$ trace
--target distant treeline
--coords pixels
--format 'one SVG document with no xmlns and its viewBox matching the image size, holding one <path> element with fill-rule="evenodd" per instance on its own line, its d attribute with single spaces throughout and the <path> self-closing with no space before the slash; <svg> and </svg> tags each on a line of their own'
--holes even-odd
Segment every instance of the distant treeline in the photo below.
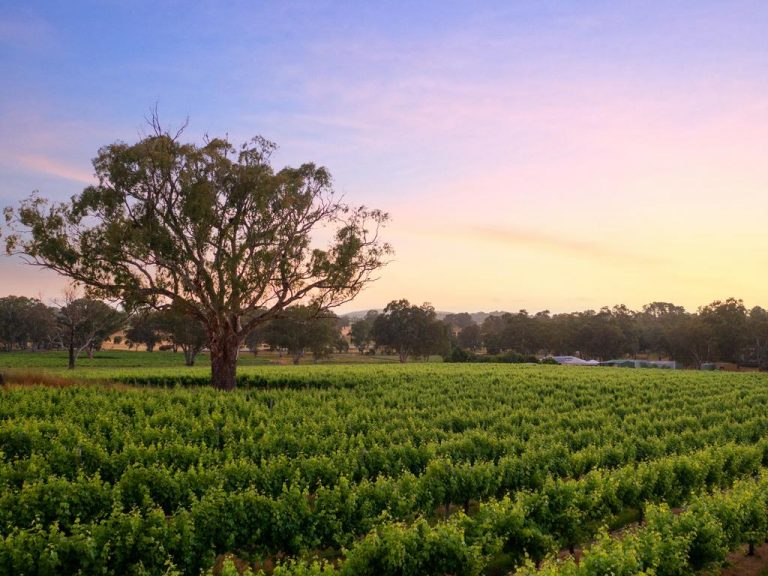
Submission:
<svg viewBox="0 0 768 576">
<path fill-rule="evenodd" d="M 622 305 L 581 312 L 555 314 L 545 311 L 531 314 L 526 311 L 489 316 L 479 325 L 469 313 L 448 314 L 441 322 L 430 305 L 419 307 L 432 325 L 431 334 L 440 334 L 439 324 L 446 326 L 450 344 L 439 343 L 426 352 L 439 353 L 449 348 L 454 359 L 479 358 L 462 352 L 482 353 L 507 358 L 555 355 L 577 355 L 586 359 L 604 360 L 642 355 L 660 359 L 671 359 L 690 366 L 698 366 L 706 362 L 729 362 L 768 369 L 768 311 L 760 307 L 747 309 L 741 299 L 729 298 L 700 307 L 696 312 L 688 312 L 683 307 L 665 302 L 653 302 L 636 311 Z M 351 325 L 352 342 L 362 351 L 377 345 L 398 348 L 376 322 L 383 316 L 391 315 L 392 302 L 383 315 L 372 311 Z M 411 326 L 411 333 L 419 332 Z"/>
<path fill-rule="evenodd" d="M 144 346 L 149 353 L 157 348 L 183 351 L 186 365 L 194 365 L 196 356 L 209 345 L 209 336 L 203 324 L 197 319 L 172 306 L 162 310 L 140 309 L 128 314 L 101 301 L 90 298 L 77 298 L 70 294 L 62 305 L 53 307 L 34 299 L 21 296 L 0 297 L 0 351 L 69 349 L 69 366 L 73 368 L 79 355 L 85 351 L 90 356 L 106 342 L 123 343 L 130 348 Z M 305 306 L 297 305 L 287 309 L 279 316 L 260 326 L 246 337 L 246 345 L 256 353 L 262 345 L 290 354 L 296 364 L 305 353 L 311 353 L 314 360 L 348 349 L 348 344 L 341 334 L 341 327 L 346 323 L 331 313 L 320 314 Z"/>
<path fill-rule="evenodd" d="M 552 314 L 548 311 L 492 314 L 478 324 L 469 313 L 448 314 L 441 321 L 430 304 L 412 305 L 405 299 L 390 302 L 383 312 L 371 311 L 353 323 L 346 338 L 341 333 L 347 320 L 328 313 L 318 316 L 306 306 L 294 306 L 250 334 L 245 343 L 255 352 L 263 345 L 286 352 L 297 362 L 306 352 L 316 360 L 348 349 L 347 338 L 361 354 L 395 353 L 401 361 L 438 355 L 453 361 L 528 361 L 552 355 L 573 355 L 588 359 L 604 360 L 644 355 L 656 359 L 672 359 L 689 366 L 721 361 L 768 369 L 768 311 L 759 306 L 747 310 L 742 300 L 730 298 L 710 303 L 693 312 L 668 302 L 652 302 L 636 312 L 623 305 L 579 312 Z M 93 352 L 107 339 L 145 346 L 150 351 L 160 343 L 183 350 L 190 366 L 197 354 L 208 345 L 208 335 L 201 324 L 172 309 L 161 312 L 139 311 L 129 316 L 97 300 L 71 298 L 61 307 L 49 307 L 35 299 L 18 296 L 0 297 L 0 349 L 70 349 L 70 366 L 82 351 Z"/>
</svg>

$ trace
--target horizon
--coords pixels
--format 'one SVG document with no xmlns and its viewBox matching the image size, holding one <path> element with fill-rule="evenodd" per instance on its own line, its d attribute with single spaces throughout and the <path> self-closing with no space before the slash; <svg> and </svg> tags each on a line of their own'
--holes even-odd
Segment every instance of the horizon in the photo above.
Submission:
<svg viewBox="0 0 768 576">
<path fill-rule="evenodd" d="M 617 306 L 625 306 L 632 312 L 642 312 L 643 306 L 654 303 L 667 303 L 682 307 L 686 313 L 697 314 L 699 309 L 715 302 L 724 302 L 730 298 L 742 302 L 748 313 L 754 308 L 768 309 L 762 302 L 749 302 L 733 295 L 719 298 L 690 307 L 668 300 L 658 299 L 649 301 L 637 306 L 631 306 L 621 302 L 600 305 L 592 308 L 572 309 L 555 309 L 549 308 L 533 309 L 521 308 L 517 309 L 511 308 L 479 309 L 480 308 L 448 309 L 434 305 L 429 301 L 422 302 L 408 301 L 412 305 L 420 305 L 427 304 L 432 306 L 438 316 L 442 315 L 466 313 L 473 315 L 484 314 L 490 316 L 508 314 L 516 314 L 523 311 L 527 312 L 530 317 L 541 312 L 549 312 L 552 316 L 560 314 L 576 314 L 588 312 L 599 312 L 604 308 L 612 309 Z M 354 303 L 347 305 L 328 309 L 340 317 L 361 316 L 371 311 L 382 313 L 388 303 L 367 308 L 355 308 Z M 19 296 L 37 299 L 48 306 L 53 307 L 59 306 L 64 300 L 64 293 L 58 298 L 47 298 L 37 295 L 14 293 L 2 293 L 0 298 L 11 296 Z M 122 303 L 115 301 L 108 302 L 119 307 Z"/>
<path fill-rule="evenodd" d="M 766 151 L 768 147 L 768 52 L 763 36 L 768 24 L 768 4 L 756 1 L 611 4 L 594 0 L 583 3 L 525 2 L 510 6 L 503 2 L 368 6 L 319 2 L 254 7 L 246 3 L 184 7 L 175 2 L 116 4 L 35 2 L 6 8 L 0 20 L 0 48 L 6 88 L 0 96 L 0 206 L 16 205 L 34 190 L 58 202 L 80 192 L 92 178 L 91 160 L 101 146 L 120 140 L 134 143 L 145 128 L 143 118 L 156 103 L 163 123 L 177 127 L 190 117 L 185 139 L 199 143 L 204 135 L 228 135 L 235 145 L 259 133 L 279 144 L 275 167 L 312 161 L 329 167 L 337 190 L 351 203 L 381 208 L 393 216 L 384 236 L 396 248 L 393 261 L 357 299 L 337 309 L 340 314 L 383 307 L 390 301 L 430 302 L 439 311 L 510 310 L 573 312 L 624 303 L 633 310 L 662 299 L 690 310 L 732 296 L 761 307 L 768 266 Z M 68 280 L 3 256 L 0 260 L 0 294 L 60 299 Z"/>
</svg>

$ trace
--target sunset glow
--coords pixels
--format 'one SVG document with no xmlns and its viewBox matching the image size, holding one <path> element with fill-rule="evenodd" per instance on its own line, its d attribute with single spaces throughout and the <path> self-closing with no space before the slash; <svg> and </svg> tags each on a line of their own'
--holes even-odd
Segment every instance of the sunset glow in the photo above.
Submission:
<svg viewBox="0 0 768 576">
<path fill-rule="evenodd" d="M 88 4 L 34 2 L 4 9 L 0 20 L 0 68 L 4 79 L 0 99 L 0 206 L 15 205 L 33 191 L 63 201 L 87 186 L 98 147 L 119 140 L 135 142 L 146 129 L 142 120 L 156 103 L 162 120 L 175 127 L 189 117 L 188 140 L 227 134 L 235 144 L 260 134 L 280 144 L 277 165 L 314 161 L 327 166 L 347 201 L 388 210 L 393 220 L 385 234 L 397 252 L 378 280 L 342 311 L 381 307 L 396 297 L 431 303 L 439 310 L 580 310 L 625 302 L 632 309 L 657 299 L 692 308 L 729 295 L 744 299 L 746 305 L 768 305 L 768 66 L 768 4 L 760 1 L 712 2 L 527 2 L 381 4 L 298 2 L 254 8 L 251 3 L 203 4 L 196 8 L 175 2 Z M 66 281 L 3 256 L 0 260 L 0 295 L 23 294 L 51 300 L 60 297 Z"/>
</svg>

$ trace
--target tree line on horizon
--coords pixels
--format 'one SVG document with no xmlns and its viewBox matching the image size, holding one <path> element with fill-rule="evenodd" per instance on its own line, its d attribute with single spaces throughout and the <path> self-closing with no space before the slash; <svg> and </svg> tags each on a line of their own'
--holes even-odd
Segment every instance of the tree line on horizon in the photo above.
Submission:
<svg viewBox="0 0 768 576">
<path fill-rule="evenodd" d="M 49 306 L 37 299 L 21 296 L 0 297 L 0 351 L 23 350 L 32 351 L 69 350 L 69 367 L 74 368 L 81 354 L 86 353 L 90 357 L 107 342 L 126 345 L 129 349 L 143 347 L 149 353 L 157 349 L 183 352 L 186 366 L 193 366 L 198 355 L 209 346 L 208 335 L 204 325 L 195 318 L 174 307 L 161 311 L 144 308 L 129 314 L 102 301 L 88 297 L 77 298 L 69 294 L 61 305 Z M 290 356 L 296 365 L 306 354 L 310 354 L 315 361 L 349 349 L 349 343 L 342 337 L 341 328 L 349 322 L 331 313 L 317 314 L 309 306 L 299 305 L 287 309 L 284 314 L 252 331 L 245 340 L 245 346 L 256 354 L 263 345 Z"/>
<path fill-rule="evenodd" d="M 748 309 L 740 299 L 730 298 L 713 302 L 692 313 L 669 302 L 653 302 L 636 311 L 622 305 L 580 312 L 552 314 L 547 311 L 492 314 L 478 324 L 468 312 L 452 313 L 440 319 L 431 304 L 412 305 L 406 299 L 391 301 L 382 312 L 372 310 L 353 322 L 326 311 L 321 314 L 307 306 L 297 305 L 250 333 L 243 344 L 255 354 L 263 347 L 286 354 L 297 365 L 307 354 L 315 361 L 350 350 L 350 344 L 361 354 L 396 354 L 401 362 L 438 355 L 447 361 L 536 361 L 549 356 L 570 355 L 599 360 L 642 356 L 674 360 L 686 366 L 698 367 L 705 362 L 729 362 L 768 370 L 768 310 L 758 306 Z M 0 297 L 0 346 L 4 351 L 63 349 L 69 351 L 69 366 L 73 368 L 81 352 L 90 356 L 107 341 L 145 347 L 150 352 L 158 347 L 183 351 L 186 365 L 193 366 L 197 355 L 209 346 L 205 327 L 179 310 L 156 311 L 145 309 L 130 315 L 96 299 L 69 297 L 62 306 L 50 307 L 35 299 L 21 296 Z M 346 337 L 341 331 L 349 325 Z"/>
<path fill-rule="evenodd" d="M 641 310 L 632 310 L 623 305 L 579 312 L 552 314 L 547 310 L 532 314 L 524 310 L 514 313 L 491 314 L 478 324 L 467 312 L 448 314 L 440 321 L 433 307 L 427 304 L 417 308 L 421 309 L 424 338 L 421 351 L 407 337 L 398 342 L 383 329 L 392 313 L 408 307 L 407 301 L 392 302 L 382 315 L 376 311 L 370 311 L 351 325 L 351 342 L 360 351 L 371 350 L 383 344 L 407 351 L 412 350 L 413 355 L 440 354 L 449 360 L 464 361 L 482 360 L 490 356 L 521 360 L 562 355 L 573 355 L 586 359 L 605 360 L 645 355 L 652 358 L 674 360 L 684 365 L 698 367 L 707 362 L 727 362 L 768 369 L 768 310 L 758 306 L 748 309 L 741 299 L 727 298 L 699 307 L 696 312 L 688 312 L 681 306 L 666 302 L 654 302 L 643 306 Z M 413 321 L 410 335 L 416 334 L 418 321 Z"/>
<path fill-rule="evenodd" d="M 195 356 L 204 348 L 207 342 L 206 334 L 177 310 L 172 308 L 151 317 L 152 330 L 148 330 L 150 313 L 144 310 L 131 315 L 100 300 L 88 297 L 77 297 L 72 293 L 68 293 L 61 305 L 49 306 L 37 299 L 12 295 L 0 298 L 0 347 L 3 351 L 22 350 L 38 351 L 59 349 L 68 351 L 68 368 L 73 369 L 81 354 L 86 353 L 89 358 L 108 341 L 118 344 L 124 342 L 130 346 L 145 344 L 150 351 L 163 339 L 175 349 L 183 349 L 187 365 L 193 365 Z"/>
</svg>

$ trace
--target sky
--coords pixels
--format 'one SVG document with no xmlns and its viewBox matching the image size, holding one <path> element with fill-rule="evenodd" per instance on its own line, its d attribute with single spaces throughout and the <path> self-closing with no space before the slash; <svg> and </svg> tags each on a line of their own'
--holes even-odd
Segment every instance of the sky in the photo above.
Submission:
<svg viewBox="0 0 768 576">
<path fill-rule="evenodd" d="M 380 308 L 399 297 L 447 311 L 530 310 L 575 311 L 622 303 L 636 309 L 651 301 L 670 301 L 689 309 L 734 295 L 749 305 L 768 305 L 768 4 L 764 0 L 734 1 L 424 1 L 188 2 L 182 1 L 0 2 L 0 207 L 16 204 L 35 190 L 47 198 L 66 200 L 93 180 L 91 161 L 101 146 L 117 141 L 134 142 L 146 131 L 145 117 L 155 105 L 164 124 L 178 127 L 189 117 L 185 138 L 199 143 L 205 135 L 226 135 L 237 144 L 259 134 L 279 144 L 277 167 L 312 161 L 329 167 L 336 189 L 349 202 L 384 209 L 392 217 L 384 237 L 395 247 L 395 255 L 373 284 L 340 311 Z M 62 296 L 66 280 L 0 255 L 0 295 L 21 294 L 52 300 Z"/>
</svg>

